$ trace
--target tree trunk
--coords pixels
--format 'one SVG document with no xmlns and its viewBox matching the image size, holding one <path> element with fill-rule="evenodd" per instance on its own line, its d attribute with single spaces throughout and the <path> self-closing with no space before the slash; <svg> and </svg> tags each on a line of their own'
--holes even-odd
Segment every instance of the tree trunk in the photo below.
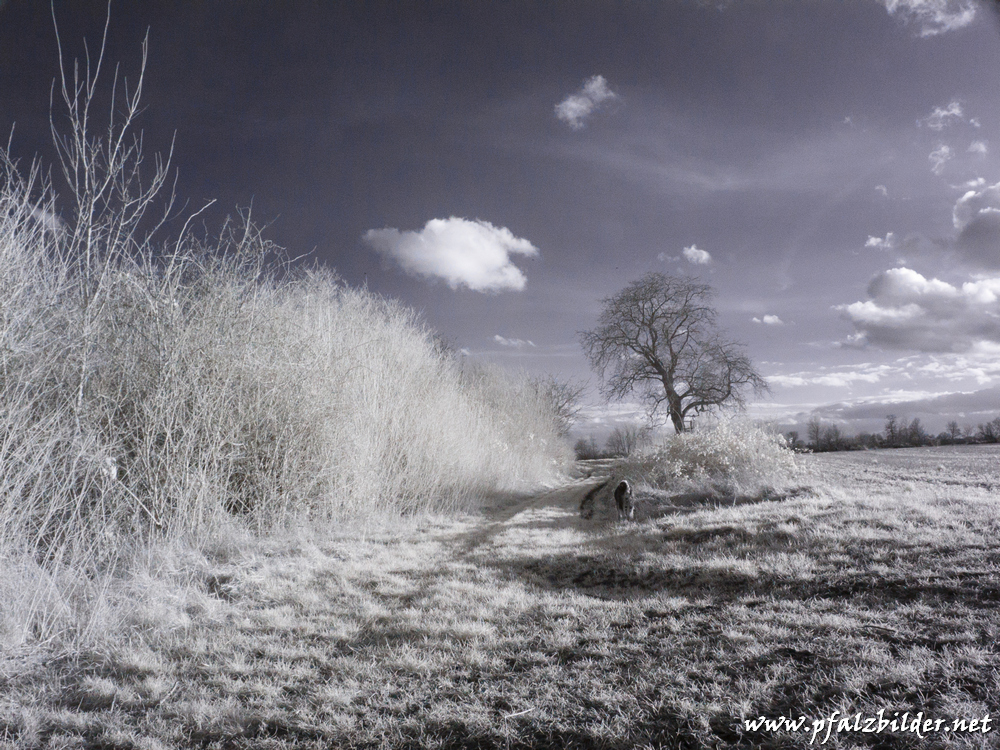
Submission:
<svg viewBox="0 0 1000 750">
<path fill-rule="evenodd" d="M 674 392 L 668 389 L 668 400 L 670 411 L 670 417 L 677 434 L 681 433 L 685 430 L 684 419 L 682 408 L 682 403 L 680 397 Z"/>
</svg>

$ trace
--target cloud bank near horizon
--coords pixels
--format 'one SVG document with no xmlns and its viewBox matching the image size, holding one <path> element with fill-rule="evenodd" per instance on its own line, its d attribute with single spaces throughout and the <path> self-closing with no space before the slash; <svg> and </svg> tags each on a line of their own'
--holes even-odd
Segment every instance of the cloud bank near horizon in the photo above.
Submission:
<svg viewBox="0 0 1000 750">
<path fill-rule="evenodd" d="M 404 272 L 412 276 L 443 279 L 452 290 L 463 286 L 478 292 L 522 291 L 526 285 L 526 275 L 510 260 L 513 253 L 535 258 L 540 251 L 527 240 L 515 236 L 507 227 L 498 227 L 486 221 L 453 217 L 446 219 L 431 219 L 421 231 L 402 231 L 393 228 L 366 231 L 362 239 L 383 257 L 398 264 Z"/>
<path fill-rule="evenodd" d="M 823 406 L 815 409 L 813 413 L 819 416 L 849 420 L 884 419 L 887 414 L 893 413 L 901 417 L 916 415 L 934 415 L 959 419 L 976 418 L 986 415 L 993 415 L 1000 411 L 1000 387 L 993 387 L 974 391 L 963 391 L 916 398 L 901 398 L 897 400 L 879 399 L 869 399 L 853 403 L 843 402 Z M 998 405 L 991 408 L 990 403 Z"/>
</svg>

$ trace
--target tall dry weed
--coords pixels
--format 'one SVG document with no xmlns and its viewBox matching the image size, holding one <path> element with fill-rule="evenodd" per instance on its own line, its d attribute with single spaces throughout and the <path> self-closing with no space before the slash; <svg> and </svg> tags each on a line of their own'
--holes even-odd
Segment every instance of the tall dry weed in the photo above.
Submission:
<svg viewBox="0 0 1000 750">
<path fill-rule="evenodd" d="M 456 509 L 474 502 L 477 493 L 537 482 L 561 470 L 570 459 L 553 408 L 526 379 L 471 365 L 442 350 L 414 312 L 398 303 L 345 285 L 333 271 L 274 262 L 278 253 L 246 220 L 229 223 L 215 242 L 196 238 L 184 227 L 171 240 L 153 240 L 162 225 L 149 219 L 167 168 L 159 161 L 151 185 L 139 184 L 140 140 L 130 137 L 142 83 L 127 97 L 126 112 L 96 139 L 84 114 L 100 64 L 83 81 L 62 79 L 71 132 L 55 136 L 69 193 L 59 203 L 36 162 L 24 172 L 0 149 L 0 578 L 0 643 L 42 642 L 59 634 L 79 641 L 111 580 L 124 575 L 152 540 L 186 538 L 197 544 L 234 523 L 259 533 L 292 522 Z"/>
</svg>

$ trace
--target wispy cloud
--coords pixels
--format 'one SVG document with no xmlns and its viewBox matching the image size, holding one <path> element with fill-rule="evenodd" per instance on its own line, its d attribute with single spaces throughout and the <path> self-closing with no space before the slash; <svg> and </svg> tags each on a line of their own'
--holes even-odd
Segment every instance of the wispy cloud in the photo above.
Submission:
<svg viewBox="0 0 1000 750">
<path fill-rule="evenodd" d="M 921 37 L 929 37 L 963 28 L 972 23 L 975 18 L 977 10 L 976 0 L 879 0 L 886 8 L 890 15 L 900 18 L 905 22 L 918 24 Z"/>
<path fill-rule="evenodd" d="M 963 121 L 963 109 L 959 101 L 952 101 L 945 107 L 936 107 L 930 115 L 920 121 L 920 124 L 924 124 L 932 130 L 939 131 L 952 124 L 956 121 Z"/>
<path fill-rule="evenodd" d="M 665 252 L 658 253 L 657 259 L 662 262 L 666 262 L 675 263 L 680 262 L 682 258 L 695 265 L 708 265 L 712 260 L 712 256 L 708 251 L 699 248 L 694 244 L 690 246 L 683 248 L 681 255 L 673 256 Z"/>
<path fill-rule="evenodd" d="M 519 339 L 508 339 L 498 334 L 494 336 L 494 341 L 504 347 L 511 347 L 520 349 L 527 346 L 532 347 L 536 346 L 532 341 Z"/>
<path fill-rule="evenodd" d="M 988 346 L 979 351 L 966 354 L 938 353 L 923 353 L 897 358 L 891 364 L 870 362 L 838 366 L 821 366 L 814 369 L 780 373 L 766 376 L 770 384 L 785 388 L 814 386 L 835 387 L 848 387 L 855 383 L 896 385 L 900 383 L 919 384 L 935 393 L 953 392 L 957 384 L 967 385 L 973 382 L 981 386 L 995 382 L 1000 375 L 1000 361 Z M 913 397 L 913 391 L 899 391 L 898 387 L 869 398 L 888 400 Z"/>
<path fill-rule="evenodd" d="M 879 367 L 872 370 L 866 370 L 858 368 L 846 369 L 830 372 L 802 372 L 783 375 L 773 375 L 766 378 L 771 385 L 782 387 L 819 386 L 836 387 L 848 387 L 855 382 L 876 383 L 881 381 L 886 374 L 886 367 Z"/>
<path fill-rule="evenodd" d="M 944 144 L 940 144 L 937 149 L 930 153 L 928 158 L 932 163 L 932 172 L 938 176 L 944 171 L 944 166 L 953 156 L 953 152 L 950 146 Z"/>
<path fill-rule="evenodd" d="M 516 237 L 508 228 L 495 226 L 485 221 L 451 217 L 447 219 L 431 219 L 421 231 L 403 231 L 393 228 L 366 231 L 362 239 L 384 257 L 395 262 L 409 275 L 431 278 L 441 278 L 453 289 L 464 286 L 479 292 L 520 291 L 526 286 L 526 277 L 511 261 L 511 253 L 535 257 L 539 251 L 528 240 Z"/>
<path fill-rule="evenodd" d="M 555 105 L 555 112 L 557 117 L 568 124 L 574 130 L 584 128 L 585 121 L 602 103 L 608 100 L 617 98 L 617 96 L 608 86 L 606 79 L 600 75 L 596 75 L 585 81 L 579 92 L 568 96 L 562 101 Z"/>
<path fill-rule="evenodd" d="M 698 265 L 706 265 L 710 263 L 712 258 L 709 252 L 699 248 L 694 244 L 683 249 L 683 255 L 690 263 Z"/>
<path fill-rule="evenodd" d="M 967 150 L 970 153 L 977 153 L 985 156 L 988 152 L 988 147 L 986 142 L 982 141 L 973 141 L 969 146 Z"/>
<path fill-rule="evenodd" d="M 836 307 L 854 325 L 858 333 L 850 343 L 857 345 L 868 344 L 887 349 L 907 349 L 928 352 L 962 352 L 1000 343 L 1000 277 L 981 278 L 956 286 L 937 279 L 928 279 L 910 268 L 894 268 L 876 275 L 868 287 L 869 300 Z"/>
<path fill-rule="evenodd" d="M 623 401 L 597 404 L 589 403 L 582 405 L 578 421 L 578 428 L 584 430 L 594 427 L 627 421 L 639 421 L 646 415 L 646 408 L 638 402 Z"/>
</svg>

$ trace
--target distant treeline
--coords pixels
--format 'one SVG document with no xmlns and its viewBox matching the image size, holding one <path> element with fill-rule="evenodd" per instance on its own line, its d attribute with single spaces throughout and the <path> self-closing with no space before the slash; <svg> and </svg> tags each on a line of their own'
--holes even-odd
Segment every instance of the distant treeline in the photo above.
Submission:
<svg viewBox="0 0 1000 750">
<path fill-rule="evenodd" d="M 975 426 L 968 424 L 960 426 L 956 420 L 949 421 L 945 430 L 936 435 L 928 433 L 918 417 L 910 421 L 892 414 L 886 416 L 884 429 L 879 433 L 862 432 L 852 436 L 844 435 L 836 424 L 824 424 L 818 417 L 808 421 L 805 441 L 796 430 L 785 434 L 790 447 L 796 450 L 817 452 L 940 445 L 988 443 L 1000 443 L 1000 417 Z"/>
</svg>

